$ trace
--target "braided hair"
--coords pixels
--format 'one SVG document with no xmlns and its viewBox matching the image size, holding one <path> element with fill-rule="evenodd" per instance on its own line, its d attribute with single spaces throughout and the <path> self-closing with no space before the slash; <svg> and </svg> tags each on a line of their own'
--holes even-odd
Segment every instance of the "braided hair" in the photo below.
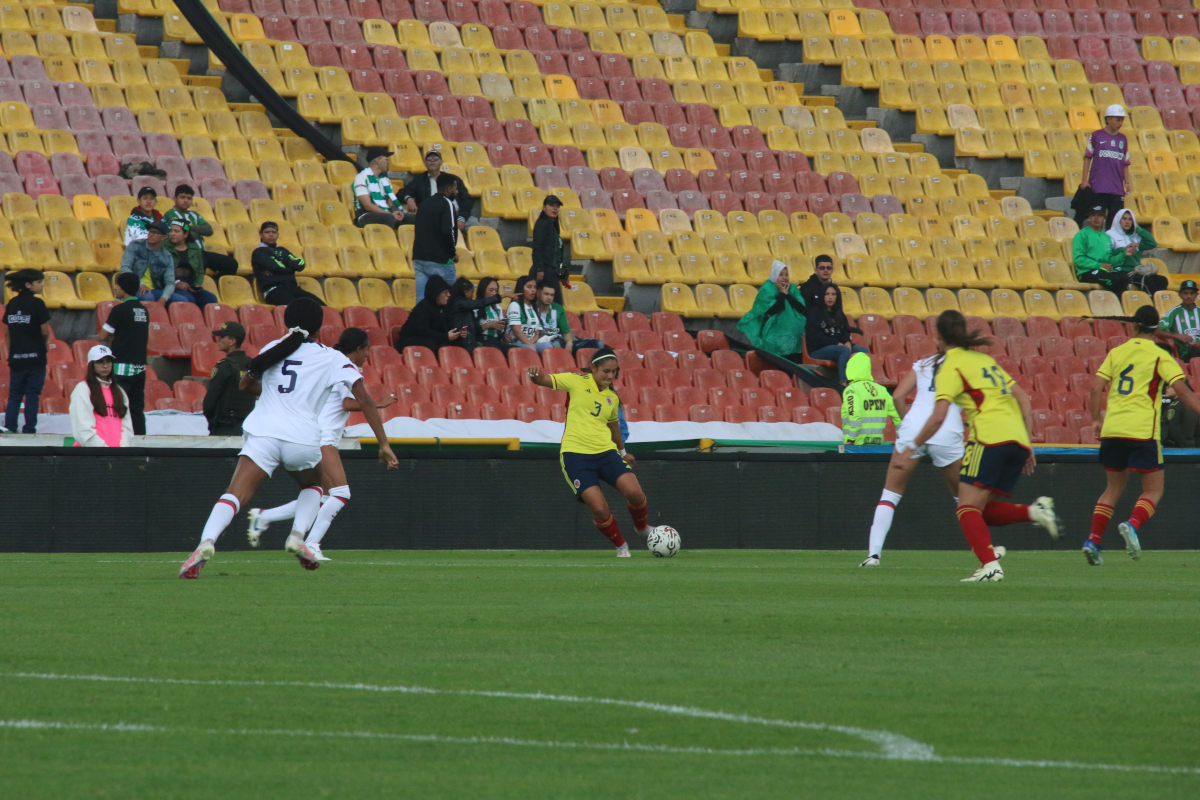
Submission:
<svg viewBox="0 0 1200 800">
<path fill-rule="evenodd" d="M 291 355 L 308 339 L 317 333 L 323 324 L 324 313 L 320 304 L 312 298 L 302 297 L 290 302 L 285 310 L 284 323 L 290 328 L 287 336 L 252 360 L 248 366 L 248 373 L 257 380 L 269 369 Z"/>
<path fill-rule="evenodd" d="M 1154 331 L 1159 327 L 1160 317 L 1156 309 L 1150 305 L 1143 305 L 1137 309 L 1133 316 L 1110 316 L 1088 317 L 1088 319 L 1109 320 L 1137 325 L 1139 333 L 1149 333 Z"/>
</svg>

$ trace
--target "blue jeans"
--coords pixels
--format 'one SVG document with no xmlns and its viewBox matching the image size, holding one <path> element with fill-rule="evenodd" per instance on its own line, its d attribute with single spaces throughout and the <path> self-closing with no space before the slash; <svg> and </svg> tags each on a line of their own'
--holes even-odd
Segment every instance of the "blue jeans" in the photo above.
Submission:
<svg viewBox="0 0 1200 800">
<path fill-rule="evenodd" d="M 413 260 L 413 268 L 416 276 L 415 287 L 416 301 L 419 302 L 424 299 L 425 287 L 429 277 L 433 275 L 440 275 L 451 287 L 456 279 L 456 268 L 453 263 L 447 264 L 418 260 Z"/>
<path fill-rule="evenodd" d="M 576 338 L 573 345 L 572 354 L 583 348 L 592 348 L 599 349 L 603 347 L 604 343 L 600 340 L 596 339 Z"/>
<path fill-rule="evenodd" d="M 838 365 L 839 379 L 842 383 L 846 383 L 846 365 L 851 356 L 856 353 L 869 353 L 869 348 L 861 346 L 853 346 L 840 344 L 823 347 L 815 351 L 810 351 L 809 355 L 814 359 L 836 361 Z"/>
<path fill-rule="evenodd" d="M 511 346 L 534 350 L 539 354 L 548 349 L 552 349 L 558 346 L 560 346 L 553 342 L 536 342 L 532 344 L 527 344 L 519 342 L 514 342 Z"/>
<path fill-rule="evenodd" d="M 19 409 L 23 398 L 25 403 L 25 423 L 22 433 L 32 434 L 36 432 L 39 401 L 43 390 L 46 377 L 46 367 L 11 372 L 9 394 L 5 417 L 5 426 L 8 431 L 16 433 Z"/>
<path fill-rule="evenodd" d="M 193 287 L 190 291 L 181 290 L 176 288 L 168 301 L 168 305 L 177 302 L 193 303 L 202 307 L 209 303 L 218 303 L 219 299 L 212 293 L 202 288 Z M 149 297 L 156 301 L 161 299 L 164 290 L 156 289 L 150 292 Z"/>
</svg>

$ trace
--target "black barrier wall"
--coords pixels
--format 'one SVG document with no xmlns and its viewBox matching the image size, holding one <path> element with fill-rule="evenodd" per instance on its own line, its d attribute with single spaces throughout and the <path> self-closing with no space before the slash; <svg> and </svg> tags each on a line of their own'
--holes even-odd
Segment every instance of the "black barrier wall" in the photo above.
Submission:
<svg viewBox="0 0 1200 800">
<path fill-rule="evenodd" d="M 326 539 L 330 549 L 600 549 L 611 547 L 594 528 L 586 509 L 573 499 L 554 452 L 532 451 L 488 454 L 400 453 L 400 471 L 387 473 L 369 452 L 342 453 L 353 496 Z M 0 448 L 0 477 L 5 488 L 0 552 L 187 552 L 194 548 L 211 507 L 225 489 L 237 461 L 234 451 L 134 449 Z M 637 460 L 636 472 L 649 498 L 652 524 L 670 524 L 680 530 L 685 548 L 864 549 L 886 469 L 887 455 L 649 454 Z M 1094 502 L 1104 488 L 1105 476 L 1094 456 L 1062 455 L 1039 463 L 1035 476 L 1022 478 L 1013 500 L 1027 503 L 1042 493 L 1054 497 L 1066 527 L 1065 539 L 1055 545 L 1039 527 L 1017 525 L 993 530 L 996 542 L 1017 549 L 1078 548 L 1087 534 Z M 927 463 L 915 472 L 886 544 L 891 549 L 963 549 L 965 544 L 941 476 Z M 1148 549 L 1195 549 L 1200 543 L 1193 502 L 1200 484 L 1200 457 L 1168 458 L 1166 495 L 1141 538 Z M 296 499 L 296 486 L 281 471 L 259 492 L 252 505 L 270 507 Z M 219 541 L 221 550 L 247 549 L 245 508 Z M 608 489 L 610 503 L 627 537 L 633 530 L 620 496 Z M 1137 497 L 1136 478 L 1116 508 L 1115 520 L 1127 518 Z M 288 527 L 277 523 L 264 538 L 264 547 L 281 547 Z M 1109 532 L 1114 547 L 1120 545 L 1114 522 Z"/>
</svg>

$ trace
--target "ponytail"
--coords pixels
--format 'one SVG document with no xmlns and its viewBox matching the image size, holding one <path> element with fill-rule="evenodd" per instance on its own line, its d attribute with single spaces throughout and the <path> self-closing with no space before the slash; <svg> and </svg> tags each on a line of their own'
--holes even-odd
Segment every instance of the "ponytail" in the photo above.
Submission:
<svg viewBox="0 0 1200 800">
<path fill-rule="evenodd" d="M 948 347 L 956 347 L 968 349 L 991 346 L 992 342 L 990 338 L 982 335 L 979 329 L 972 330 L 968 333 L 966 326 L 966 319 L 960 311 L 948 310 L 941 313 L 937 319 L 936 327 L 938 335 Z"/>
<path fill-rule="evenodd" d="M 249 363 L 247 371 L 254 379 L 259 380 L 266 371 L 294 353 L 303 343 L 319 330 L 323 322 L 323 311 L 321 305 L 314 299 L 303 297 L 292 301 L 287 307 L 284 316 L 284 323 L 289 326 L 289 334 L 274 346 L 264 351 Z"/>
<path fill-rule="evenodd" d="M 1133 316 L 1110 316 L 1086 317 L 1086 319 L 1116 321 L 1136 325 L 1140 333 L 1149 333 L 1155 331 L 1158 327 L 1160 319 L 1157 309 L 1150 305 L 1145 305 L 1138 308 Z"/>
</svg>

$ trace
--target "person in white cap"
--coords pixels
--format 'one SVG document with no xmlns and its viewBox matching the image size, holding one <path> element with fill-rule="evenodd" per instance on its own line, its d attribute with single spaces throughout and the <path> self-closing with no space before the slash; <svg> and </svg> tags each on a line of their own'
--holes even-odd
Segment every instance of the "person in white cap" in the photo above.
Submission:
<svg viewBox="0 0 1200 800">
<path fill-rule="evenodd" d="M 132 416 L 129 410 L 128 398 L 123 390 L 113 379 L 115 360 L 111 349 L 104 345 L 96 345 L 89 350 L 86 379 L 78 383 L 71 393 L 69 409 L 72 432 L 77 447 L 128 447 L 133 435 Z"/>
<path fill-rule="evenodd" d="M 1126 118 L 1125 108 L 1118 104 L 1112 104 L 1105 111 L 1105 127 L 1093 132 L 1089 138 L 1084 155 L 1080 189 L 1091 189 L 1095 197 L 1094 202 L 1088 203 L 1088 208 L 1097 205 L 1104 206 L 1106 213 L 1104 228 L 1111 226 L 1115 214 L 1124 207 L 1124 197 L 1129 191 L 1128 167 L 1131 163 L 1127 137 L 1119 132 Z"/>
</svg>

